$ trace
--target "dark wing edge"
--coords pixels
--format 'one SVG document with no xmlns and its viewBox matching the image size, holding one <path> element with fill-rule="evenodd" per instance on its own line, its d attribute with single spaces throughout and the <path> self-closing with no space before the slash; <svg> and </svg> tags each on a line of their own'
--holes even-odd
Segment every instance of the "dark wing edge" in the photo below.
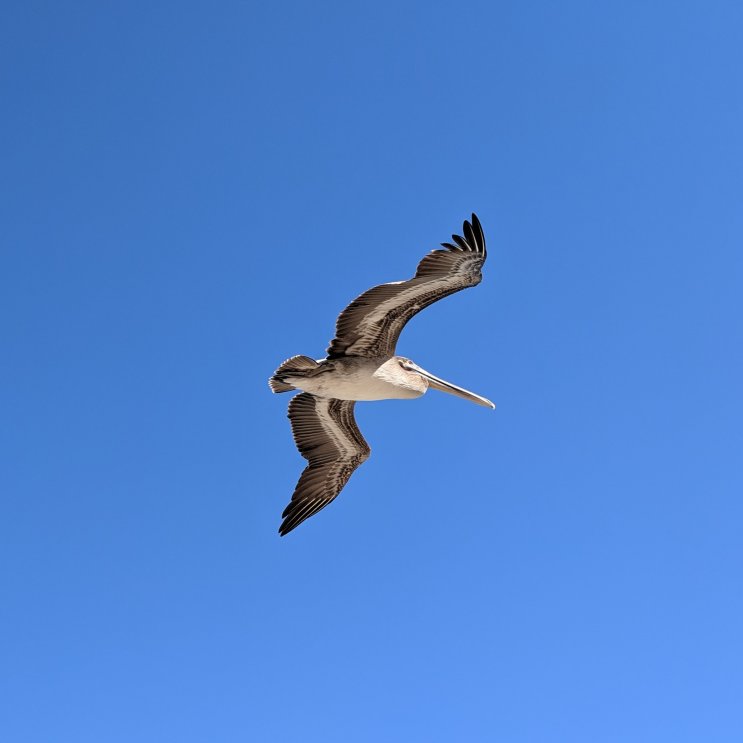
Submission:
<svg viewBox="0 0 743 743">
<path fill-rule="evenodd" d="M 317 397 L 308 393 L 301 393 L 290 401 L 288 413 L 295 442 L 300 453 L 310 463 L 302 473 L 289 503 L 283 512 L 279 534 L 283 536 L 328 505 L 341 491 L 353 473 L 370 456 L 370 449 L 357 426 L 354 416 L 354 401 Z"/>
<path fill-rule="evenodd" d="M 464 220 L 463 227 L 464 238 L 458 235 L 453 234 L 452 239 L 455 244 L 445 242 L 440 244 L 448 250 L 455 251 L 459 250 L 473 252 L 483 254 L 483 263 L 487 256 L 486 244 L 483 230 L 480 222 L 475 213 L 471 214 L 471 222 Z M 416 276 L 427 259 L 430 255 L 424 258 L 419 265 Z M 434 254 L 442 251 L 433 251 Z"/>
<path fill-rule="evenodd" d="M 473 213 L 470 221 L 464 221 L 461 235 L 452 235 L 452 242 L 441 243 L 444 250 L 437 249 L 425 256 L 419 263 L 414 277 L 406 281 L 383 284 L 368 290 L 351 302 L 339 316 L 336 325 L 336 335 L 327 349 L 328 358 L 336 358 L 348 355 L 369 357 L 394 355 L 398 338 L 405 325 L 413 316 L 432 303 L 461 290 L 477 285 L 481 280 L 481 270 L 487 256 L 484 233 L 478 217 Z"/>
</svg>

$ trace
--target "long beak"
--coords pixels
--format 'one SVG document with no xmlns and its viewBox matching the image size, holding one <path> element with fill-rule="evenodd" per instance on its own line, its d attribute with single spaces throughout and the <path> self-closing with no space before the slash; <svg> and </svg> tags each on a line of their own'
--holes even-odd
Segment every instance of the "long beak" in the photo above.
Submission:
<svg viewBox="0 0 743 743">
<path fill-rule="evenodd" d="M 471 401 L 477 404 L 494 409 L 496 404 L 483 397 L 439 378 L 415 364 L 411 362 L 409 365 L 411 371 L 415 372 L 429 381 L 430 387 Z"/>
</svg>

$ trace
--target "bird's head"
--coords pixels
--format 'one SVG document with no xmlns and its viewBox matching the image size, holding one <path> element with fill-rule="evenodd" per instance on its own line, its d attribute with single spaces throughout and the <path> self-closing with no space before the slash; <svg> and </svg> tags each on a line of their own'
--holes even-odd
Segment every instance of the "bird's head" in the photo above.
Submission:
<svg viewBox="0 0 743 743">
<path fill-rule="evenodd" d="M 451 394 L 458 396 L 471 401 L 477 404 L 494 409 L 495 405 L 489 400 L 483 397 L 437 377 L 424 369 L 408 358 L 399 356 L 395 356 L 394 360 L 404 372 L 410 375 L 416 375 L 426 381 L 427 386 Z"/>
</svg>

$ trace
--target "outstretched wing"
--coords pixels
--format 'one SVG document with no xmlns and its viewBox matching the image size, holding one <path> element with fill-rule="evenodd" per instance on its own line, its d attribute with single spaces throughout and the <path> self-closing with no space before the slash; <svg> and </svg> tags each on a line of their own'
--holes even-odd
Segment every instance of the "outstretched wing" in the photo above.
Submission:
<svg viewBox="0 0 743 743">
<path fill-rule="evenodd" d="M 357 427 L 354 417 L 354 401 L 317 397 L 308 393 L 300 393 L 289 402 L 288 414 L 295 442 L 300 453 L 309 463 L 299 480 L 291 500 L 282 515 L 283 520 L 278 533 L 283 536 L 330 503 L 343 488 L 357 467 L 369 457 L 370 449 Z"/>
<path fill-rule="evenodd" d="M 367 291 L 352 302 L 340 315 L 336 324 L 336 335 L 327 350 L 328 358 L 347 356 L 381 357 L 394 355 L 397 341 L 404 326 L 418 312 L 438 300 L 463 289 L 477 285 L 481 280 L 481 269 L 486 257 L 485 240 L 481 225 L 476 215 L 472 213 L 472 221 L 463 222 L 463 236 L 452 235 L 452 243 L 441 243 L 445 250 L 434 250 L 419 263 L 415 276 L 410 280 L 379 285 Z"/>
</svg>

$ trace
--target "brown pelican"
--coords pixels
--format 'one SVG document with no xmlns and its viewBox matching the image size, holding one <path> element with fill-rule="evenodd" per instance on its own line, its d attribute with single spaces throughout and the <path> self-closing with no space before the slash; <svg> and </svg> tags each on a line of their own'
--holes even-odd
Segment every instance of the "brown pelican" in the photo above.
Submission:
<svg viewBox="0 0 743 743">
<path fill-rule="evenodd" d="M 354 418 L 355 401 L 417 398 L 431 387 L 491 408 L 496 406 L 485 398 L 434 376 L 407 358 L 395 355 L 396 343 L 405 324 L 421 310 L 443 297 L 480 283 L 482 266 L 486 258 L 485 240 L 479 219 L 472 213 L 472 220 L 463 222 L 463 237 L 453 234 L 451 243 L 442 243 L 443 250 L 433 250 L 419 263 L 415 276 L 409 280 L 379 285 L 360 295 L 338 317 L 335 336 L 327 350 L 327 358 L 318 361 L 306 356 L 295 356 L 283 362 L 268 382 L 274 393 L 303 390 L 289 402 L 288 414 L 298 451 L 309 463 L 301 475 L 290 502 L 284 511 L 279 533 L 283 536 L 326 506 L 338 495 L 357 467 L 369 457 L 370 449 L 359 430 Z"/>
</svg>

